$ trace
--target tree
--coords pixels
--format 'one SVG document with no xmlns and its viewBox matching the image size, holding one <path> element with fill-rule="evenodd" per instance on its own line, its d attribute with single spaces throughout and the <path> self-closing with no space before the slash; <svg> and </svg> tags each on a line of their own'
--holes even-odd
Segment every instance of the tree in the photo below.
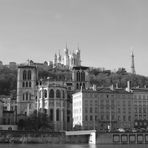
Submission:
<svg viewBox="0 0 148 148">
<path fill-rule="evenodd" d="M 41 112 L 37 112 L 36 109 L 32 114 L 25 119 L 24 120 L 20 120 L 18 123 L 19 128 L 26 130 L 41 131 L 52 131 L 54 130 L 54 126 L 52 122 L 51 123 L 49 116 L 45 113 Z"/>
</svg>

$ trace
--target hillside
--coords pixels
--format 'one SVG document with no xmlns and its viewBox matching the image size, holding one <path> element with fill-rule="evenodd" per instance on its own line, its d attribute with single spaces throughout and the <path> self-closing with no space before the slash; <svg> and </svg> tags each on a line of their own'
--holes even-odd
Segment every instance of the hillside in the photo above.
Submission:
<svg viewBox="0 0 148 148">
<path fill-rule="evenodd" d="M 127 84 L 127 80 L 128 82 L 130 79 L 132 87 L 138 87 L 136 86 L 143 87 L 148 86 L 148 77 L 143 76 L 139 75 L 135 75 L 125 72 L 127 71 L 123 68 L 119 68 L 117 72 L 112 72 L 109 70 L 102 70 L 98 68 L 90 68 L 89 72 L 90 78 L 90 82 L 91 84 L 95 84 L 100 87 L 105 87 L 109 86 L 113 84 L 116 85 L 117 83 L 119 88 L 120 87 L 125 88 Z M 0 69 L 0 95 L 11 95 L 14 97 L 16 97 L 17 79 L 17 70 L 12 70 L 6 67 L 2 67 L 4 68 Z M 49 79 L 54 80 L 63 80 L 70 81 L 71 79 L 71 72 L 68 70 L 62 70 L 52 69 L 48 70 L 38 69 L 39 79 L 43 79 L 49 77 Z"/>
</svg>

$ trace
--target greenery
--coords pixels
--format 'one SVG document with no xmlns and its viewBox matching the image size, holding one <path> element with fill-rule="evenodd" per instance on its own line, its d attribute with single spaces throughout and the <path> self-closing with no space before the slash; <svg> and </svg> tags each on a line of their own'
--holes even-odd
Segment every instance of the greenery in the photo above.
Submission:
<svg viewBox="0 0 148 148">
<path fill-rule="evenodd" d="M 102 69 L 98 68 L 90 68 L 89 73 L 90 78 L 90 82 L 92 85 L 95 84 L 99 87 L 107 87 L 113 84 L 113 85 L 117 85 L 118 83 L 118 87 L 120 87 L 125 88 L 127 85 L 127 81 L 131 81 L 131 86 L 134 87 L 144 87 L 148 86 L 148 77 L 143 76 L 141 75 L 128 73 L 125 69 L 126 68 L 119 68 L 116 72 L 112 72 L 109 70 Z M 1 68 L 0 71 L 0 95 L 10 95 L 14 98 L 16 98 L 17 82 L 17 70 L 12 70 L 7 67 L 3 66 L 2 70 Z M 71 71 L 62 69 L 64 70 L 59 69 L 51 68 L 47 70 L 40 68 L 39 67 L 38 72 L 39 79 L 43 79 L 47 78 L 51 80 L 56 80 L 71 81 L 72 77 Z"/>
<path fill-rule="evenodd" d="M 11 96 L 15 98 L 16 96 L 17 80 L 17 70 L 12 70 L 6 67 L 2 67 L 4 68 L 0 69 L 0 95 L 13 95 Z"/>
<path fill-rule="evenodd" d="M 54 126 L 52 122 L 51 123 L 49 119 L 51 118 L 45 113 L 39 112 L 36 111 L 36 110 L 29 116 L 28 116 L 22 120 L 22 118 L 18 123 L 18 128 L 21 130 L 26 130 L 41 131 L 52 131 L 54 130 Z"/>
<path fill-rule="evenodd" d="M 94 68 L 89 71 L 90 79 L 90 83 L 92 84 L 96 84 L 96 86 L 101 87 L 107 87 L 112 85 L 113 84 L 114 86 L 118 85 L 118 87 L 123 88 L 127 87 L 127 81 L 131 81 L 131 87 L 147 87 L 148 85 L 148 77 L 147 77 L 140 75 L 128 73 L 125 69 L 126 68 L 119 68 L 116 72 L 112 72 L 109 70 L 104 70 L 104 69 L 102 70 L 98 68 L 99 69 Z"/>
</svg>

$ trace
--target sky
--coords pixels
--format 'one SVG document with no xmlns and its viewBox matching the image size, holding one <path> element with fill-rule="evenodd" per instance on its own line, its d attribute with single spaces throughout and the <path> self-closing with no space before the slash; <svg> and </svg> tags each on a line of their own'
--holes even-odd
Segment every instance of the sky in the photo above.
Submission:
<svg viewBox="0 0 148 148">
<path fill-rule="evenodd" d="M 76 50 L 79 46 L 81 53 L 82 65 L 94 67 L 103 67 L 112 70 L 122 67 L 126 68 L 127 71 L 130 72 L 131 62 L 131 48 L 133 49 L 135 57 L 135 68 L 137 74 L 148 76 L 148 8 L 148 0 L 0 0 L 0 59 L 5 64 L 14 61 L 18 63 L 22 63 L 30 59 L 36 62 L 52 61 L 55 53 L 61 52 L 63 55 L 63 49 L 67 46 L 71 51 Z"/>
</svg>

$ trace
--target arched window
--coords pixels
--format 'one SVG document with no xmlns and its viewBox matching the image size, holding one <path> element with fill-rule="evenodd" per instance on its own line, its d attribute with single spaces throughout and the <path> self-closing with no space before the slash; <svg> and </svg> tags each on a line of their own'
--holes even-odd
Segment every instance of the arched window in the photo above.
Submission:
<svg viewBox="0 0 148 148">
<path fill-rule="evenodd" d="M 31 100 L 31 96 L 33 95 L 29 94 L 29 100 Z"/>
<path fill-rule="evenodd" d="M 28 92 L 26 92 L 26 100 L 28 100 Z"/>
<path fill-rule="evenodd" d="M 26 77 L 27 73 L 25 69 L 23 72 L 23 80 L 26 80 Z"/>
<path fill-rule="evenodd" d="M 29 70 L 28 73 L 28 80 L 31 80 L 31 70 Z"/>
<path fill-rule="evenodd" d="M 59 121 L 60 119 L 60 115 L 59 117 L 60 113 L 59 109 L 57 109 L 56 112 L 56 121 Z"/>
<path fill-rule="evenodd" d="M 83 70 L 81 73 L 81 81 L 85 81 L 85 72 Z"/>
<path fill-rule="evenodd" d="M 85 90 L 85 83 L 83 83 L 83 87 Z"/>
<path fill-rule="evenodd" d="M 50 121 L 53 121 L 54 114 L 53 109 L 50 109 Z"/>
<path fill-rule="evenodd" d="M 82 86 L 82 83 L 80 83 L 80 90 Z"/>
<path fill-rule="evenodd" d="M 52 98 L 54 98 L 54 90 L 52 88 L 49 93 L 49 97 Z"/>
<path fill-rule="evenodd" d="M 25 98 L 25 94 L 23 94 L 23 101 Z"/>
<path fill-rule="evenodd" d="M 76 88 L 79 89 L 79 85 L 78 82 Z"/>
<path fill-rule="evenodd" d="M 25 82 L 23 82 L 22 85 L 22 87 L 25 87 Z"/>
<path fill-rule="evenodd" d="M 28 82 L 26 82 L 26 87 L 28 87 Z"/>
<path fill-rule="evenodd" d="M 78 70 L 77 75 L 77 80 L 79 83 L 80 79 L 80 72 Z"/>
<path fill-rule="evenodd" d="M 65 98 L 65 91 L 63 89 L 63 98 Z"/>
<path fill-rule="evenodd" d="M 59 89 L 57 89 L 56 92 L 56 98 L 61 98 L 61 93 Z"/>
<path fill-rule="evenodd" d="M 31 80 L 29 83 L 29 87 L 31 87 Z"/>
<path fill-rule="evenodd" d="M 47 90 L 45 88 L 44 93 L 44 97 L 47 98 Z"/>
</svg>

